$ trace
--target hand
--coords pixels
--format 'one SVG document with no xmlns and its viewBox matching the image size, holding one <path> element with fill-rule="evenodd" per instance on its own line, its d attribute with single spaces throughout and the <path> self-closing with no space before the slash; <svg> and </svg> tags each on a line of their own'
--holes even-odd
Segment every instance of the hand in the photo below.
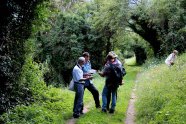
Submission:
<svg viewBox="0 0 186 124">
<path fill-rule="evenodd" d="M 91 80 L 93 79 L 93 76 L 89 76 L 88 79 Z"/>
<path fill-rule="evenodd" d="M 98 74 L 103 77 L 103 72 L 100 72 L 99 70 Z"/>
<path fill-rule="evenodd" d="M 122 80 L 122 82 L 118 85 L 123 85 L 124 84 L 124 80 Z"/>
</svg>

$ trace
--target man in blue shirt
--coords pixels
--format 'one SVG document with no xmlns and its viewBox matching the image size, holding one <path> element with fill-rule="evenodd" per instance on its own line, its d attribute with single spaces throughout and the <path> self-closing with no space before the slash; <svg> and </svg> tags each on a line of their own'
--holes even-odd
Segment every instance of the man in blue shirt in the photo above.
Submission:
<svg viewBox="0 0 186 124">
<path fill-rule="evenodd" d="M 90 91 L 93 96 L 95 103 L 96 108 L 100 108 L 101 107 L 100 104 L 99 97 L 99 93 L 95 86 L 93 84 L 92 80 L 86 80 L 85 83 L 85 87 L 83 88 L 86 88 Z M 92 75 L 91 74 L 92 68 L 91 67 L 90 58 L 90 54 L 88 52 L 84 52 L 83 55 L 84 59 L 85 57 L 85 62 L 83 66 L 83 72 L 85 77 L 88 76 Z"/>
</svg>

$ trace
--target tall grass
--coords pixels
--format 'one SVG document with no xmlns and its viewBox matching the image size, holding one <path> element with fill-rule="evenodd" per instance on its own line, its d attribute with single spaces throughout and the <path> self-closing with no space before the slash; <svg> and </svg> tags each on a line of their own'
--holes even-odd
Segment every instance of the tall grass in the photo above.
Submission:
<svg viewBox="0 0 186 124">
<path fill-rule="evenodd" d="M 179 57 L 178 58 L 177 62 L 174 66 L 170 67 L 167 67 L 164 63 L 157 65 L 145 70 L 138 76 L 137 95 L 138 96 L 136 104 L 137 113 L 137 117 L 136 122 L 139 124 L 185 124 L 186 122 L 186 89 L 186 54 L 184 54 Z"/>
</svg>

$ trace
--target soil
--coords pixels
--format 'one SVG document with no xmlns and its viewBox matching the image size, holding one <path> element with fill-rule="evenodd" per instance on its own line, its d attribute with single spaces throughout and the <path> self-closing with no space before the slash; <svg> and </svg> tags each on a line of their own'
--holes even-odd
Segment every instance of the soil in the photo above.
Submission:
<svg viewBox="0 0 186 124">
<path fill-rule="evenodd" d="M 135 92 L 134 94 L 135 89 L 133 89 L 133 92 L 132 92 L 128 107 L 126 117 L 125 124 L 135 124 L 135 109 L 134 104 L 136 99 Z"/>
<path fill-rule="evenodd" d="M 77 119 L 76 119 L 72 117 L 73 118 L 71 118 L 68 120 L 67 120 L 66 124 L 75 124 Z M 88 112 L 89 111 L 90 105 L 86 105 L 85 107 L 84 105 L 83 112 L 84 114 Z"/>
</svg>

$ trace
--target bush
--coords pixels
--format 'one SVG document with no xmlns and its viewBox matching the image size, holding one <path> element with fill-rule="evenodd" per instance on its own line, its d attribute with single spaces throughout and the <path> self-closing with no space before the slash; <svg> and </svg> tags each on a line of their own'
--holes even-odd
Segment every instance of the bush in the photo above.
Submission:
<svg viewBox="0 0 186 124">
<path fill-rule="evenodd" d="M 42 94 L 39 95 L 41 95 L 34 104 L 28 106 L 22 105 L 17 106 L 16 108 L 4 114 L 0 117 L 0 122 L 2 122 L 8 124 L 27 124 L 25 123 L 34 124 L 61 124 L 65 123 L 64 120 L 70 118 L 72 113 L 73 102 L 74 98 L 74 93 L 66 90 L 62 90 L 58 88 L 49 87 L 47 91 Z"/>
</svg>

